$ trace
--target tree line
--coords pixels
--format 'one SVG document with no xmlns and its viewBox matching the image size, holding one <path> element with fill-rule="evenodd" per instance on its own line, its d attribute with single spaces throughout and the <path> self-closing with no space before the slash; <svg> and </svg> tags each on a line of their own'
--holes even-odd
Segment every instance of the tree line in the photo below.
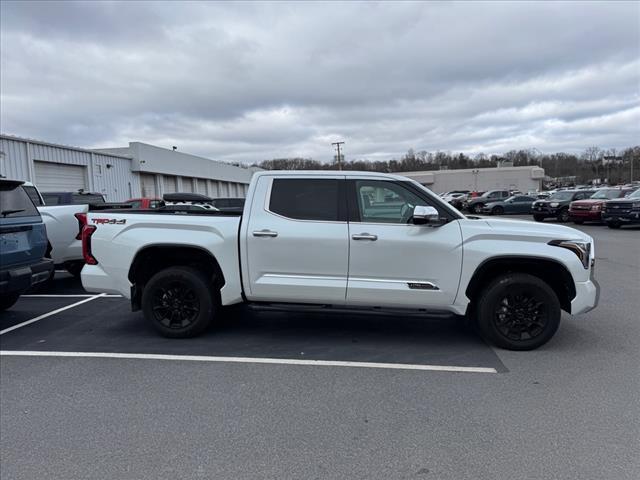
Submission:
<svg viewBox="0 0 640 480">
<path fill-rule="evenodd" d="M 489 168 L 498 166 L 503 162 L 510 162 L 515 166 L 541 166 L 545 171 L 546 176 L 553 178 L 576 177 L 575 183 L 585 183 L 597 179 L 611 183 L 623 183 L 631 181 L 631 168 L 633 167 L 633 180 L 640 180 L 640 145 L 620 150 L 613 149 L 605 150 L 595 146 L 585 149 L 581 154 L 565 153 L 541 153 L 537 149 L 527 150 L 512 150 L 500 155 L 487 155 L 480 153 L 472 157 L 463 153 L 416 151 L 411 149 L 399 159 L 381 160 L 354 159 L 342 162 L 342 170 L 370 171 L 386 173 L 450 169 Z M 268 170 L 338 170 L 337 158 L 332 162 L 326 163 L 310 158 L 275 158 L 252 165 Z"/>
</svg>

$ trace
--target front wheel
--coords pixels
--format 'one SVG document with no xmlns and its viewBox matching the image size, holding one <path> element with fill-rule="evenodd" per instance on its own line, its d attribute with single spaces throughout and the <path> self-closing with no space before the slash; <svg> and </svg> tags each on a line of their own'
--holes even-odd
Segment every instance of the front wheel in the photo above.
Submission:
<svg viewBox="0 0 640 480">
<path fill-rule="evenodd" d="M 495 215 L 501 215 L 504 213 L 504 209 L 501 207 L 494 207 L 492 210 L 492 214 Z"/>
<path fill-rule="evenodd" d="M 541 215 L 534 215 L 533 217 L 535 221 L 539 222 L 543 222 L 545 219 L 545 217 Z"/>
<path fill-rule="evenodd" d="M 557 216 L 558 221 L 564 223 L 565 223 L 569 222 L 570 218 L 569 212 L 567 208 L 560 210 L 560 211 Z"/>
<path fill-rule="evenodd" d="M 471 209 L 473 213 L 480 214 L 482 210 L 483 206 L 484 205 L 479 204 L 475 204 L 471 206 Z"/>
<path fill-rule="evenodd" d="M 621 226 L 622 225 L 618 222 L 607 222 L 607 226 L 612 229 L 619 229 Z"/>
<path fill-rule="evenodd" d="M 585 222 L 582 220 L 573 220 L 573 223 L 577 225 L 581 225 Z"/>
<path fill-rule="evenodd" d="M 536 276 L 522 273 L 513 273 L 498 277 L 481 293 L 477 306 L 477 326 L 482 336 L 494 345 L 510 350 L 530 350 L 540 347 L 550 340 L 558 329 L 561 315 L 560 303 L 556 295 L 549 285 Z"/>
<path fill-rule="evenodd" d="M 12 307 L 18 300 L 20 296 L 20 294 L 12 293 L 14 294 L 5 294 L 0 297 L 0 311 L 3 311 Z"/>
<path fill-rule="evenodd" d="M 145 286 L 142 297 L 142 308 L 145 317 L 162 336 L 173 338 L 183 338 L 196 336 L 204 332 L 211 323 L 218 309 L 213 291 L 213 285 L 200 271 L 187 267 L 170 267 L 155 274 Z"/>
</svg>

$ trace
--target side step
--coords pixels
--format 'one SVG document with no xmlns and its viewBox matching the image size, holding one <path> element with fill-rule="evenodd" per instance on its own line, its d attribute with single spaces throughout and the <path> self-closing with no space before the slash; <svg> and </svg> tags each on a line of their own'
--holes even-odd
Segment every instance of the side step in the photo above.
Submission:
<svg viewBox="0 0 640 480">
<path fill-rule="evenodd" d="M 245 305 L 250 309 L 256 311 L 323 313 L 360 314 L 370 315 L 393 316 L 411 317 L 448 318 L 455 318 L 459 316 L 451 312 L 442 310 L 416 309 L 377 307 L 363 307 L 323 304 L 274 303 L 264 302 L 250 302 Z"/>
</svg>

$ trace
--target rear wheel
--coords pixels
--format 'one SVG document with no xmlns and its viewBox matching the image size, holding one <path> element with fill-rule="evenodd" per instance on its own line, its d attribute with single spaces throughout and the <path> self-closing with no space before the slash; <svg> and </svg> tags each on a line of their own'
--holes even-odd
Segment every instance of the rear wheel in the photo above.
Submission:
<svg viewBox="0 0 640 480">
<path fill-rule="evenodd" d="M 565 223 L 569 222 L 570 218 L 568 208 L 563 208 L 565 209 L 560 210 L 557 215 L 557 218 L 559 222 Z"/>
<path fill-rule="evenodd" d="M 80 278 L 81 272 L 83 268 L 84 264 L 84 262 L 72 262 L 66 265 L 65 266 L 66 271 L 76 278 Z"/>
<path fill-rule="evenodd" d="M 204 332 L 211 323 L 218 310 L 212 283 L 204 274 L 197 270 L 189 267 L 170 267 L 155 274 L 144 287 L 142 298 L 142 309 L 146 318 L 161 335 L 172 338 L 183 338 L 196 336 Z"/>
<path fill-rule="evenodd" d="M 20 296 L 20 294 L 14 293 L 10 294 L 3 294 L 0 298 L 0 311 L 3 311 L 12 307 L 18 300 Z"/>
<path fill-rule="evenodd" d="M 618 222 L 607 222 L 607 226 L 612 229 L 619 229 L 621 226 L 622 225 Z"/>
<path fill-rule="evenodd" d="M 540 215 L 534 215 L 533 217 L 535 221 L 539 222 L 543 222 L 545 218 L 544 216 Z"/>
<path fill-rule="evenodd" d="M 551 287 L 539 278 L 532 275 L 521 273 L 511 273 L 496 278 L 480 295 L 477 307 L 477 326 L 482 336 L 494 345 L 511 350 L 531 350 L 539 347 L 549 341 L 558 329 L 561 315 L 560 302 Z"/>
</svg>

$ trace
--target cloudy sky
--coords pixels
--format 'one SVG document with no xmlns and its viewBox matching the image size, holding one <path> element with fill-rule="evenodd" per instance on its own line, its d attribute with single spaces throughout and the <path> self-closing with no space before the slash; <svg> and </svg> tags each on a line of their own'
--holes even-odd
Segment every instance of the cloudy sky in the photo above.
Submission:
<svg viewBox="0 0 640 480">
<path fill-rule="evenodd" d="M 620 148 L 640 144 L 640 2 L 587 2 L 327 3 L 315 2 L 281 3 L 23 2 L 1 2 L 1 132 L 83 147 L 125 146 L 129 141 L 143 141 L 221 160 L 250 162 L 279 157 L 306 156 L 328 161 L 332 155 L 331 141 L 344 140 L 347 158 L 386 159 L 403 155 L 408 149 L 498 153 L 513 149 L 536 148 L 543 152 L 580 151 L 591 145 Z"/>
</svg>

